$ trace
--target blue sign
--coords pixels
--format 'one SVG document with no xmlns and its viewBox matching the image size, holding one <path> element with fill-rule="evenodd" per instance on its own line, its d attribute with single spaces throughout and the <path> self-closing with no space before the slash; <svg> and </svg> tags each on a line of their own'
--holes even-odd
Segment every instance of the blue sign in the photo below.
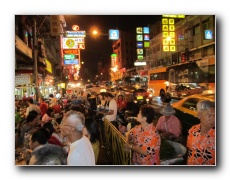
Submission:
<svg viewBox="0 0 230 180">
<path fill-rule="evenodd" d="M 209 40 L 212 39 L 212 30 L 205 30 L 205 39 Z"/>
<path fill-rule="evenodd" d="M 64 64 L 79 64 L 79 60 L 77 59 L 73 59 L 75 60 L 64 60 Z"/>
<path fill-rule="evenodd" d="M 118 40 L 119 38 L 119 30 L 110 29 L 109 32 L 109 40 Z"/>
<path fill-rule="evenodd" d="M 137 42 L 137 48 L 143 48 L 143 42 Z"/>
<path fill-rule="evenodd" d="M 143 27 L 143 33 L 145 34 L 149 34 L 149 27 Z"/>
</svg>

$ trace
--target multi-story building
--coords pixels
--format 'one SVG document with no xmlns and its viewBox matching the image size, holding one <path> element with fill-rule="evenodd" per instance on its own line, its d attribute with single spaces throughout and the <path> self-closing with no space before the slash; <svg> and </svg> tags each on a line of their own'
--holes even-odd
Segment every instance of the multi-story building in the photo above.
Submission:
<svg viewBox="0 0 230 180">
<path fill-rule="evenodd" d="M 163 67 L 167 67 L 163 69 L 168 69 L 173 66 L 178 69 L 183 69 L 177 65 L 182 65 L 191 62 L 196 62 L 194 65 L 198 66 L 198 69 L 203 69 L 203 72 L 206 73 L 204 80 L 205 86 L 209 89 L 215 89 L 215 37 L 215 15 L 189 15 L 182 19 L 177 19 L 175 26 L 175 47 L 174 51 L 164 51 L 163 46 L 163 33 L 159 31 L 162 27 L 162 23 L 157 23 L 152 26 L 152 32 L 156 32 L 158 30 L 158 34 L 156 33 L 150 41 L 150 48 L 146 52 L 146 58 L 148 70 L 148 77 L 151 82 L 151 88 L 156 87 L 154 83 L 157 79 L 157 74 L 161 73 L 157 70 Z M 155 94 L 159 94 L 158 90 L 161 91 L 166 91 L 166 84 L 162 85 L 158 82 L 157 86 L 160 86 Z M 182 81 L 190 83 L 194 80 L 187 78 Z M 179 82 L 178 79 L 173 78 L 172 84 Z M 194 73 L 199 73 L 194 70 L 194 72 L 189 72 L 190 76 L 192 77 Z M 164 76 L 164 80 L 171 82 L 167 76 Z M 193 82 L 201 82 L 198 79 L 201 79 L 197 74 L 197 80 Z M 161 75 L 160 80 L 163 80 Z M 206 70 L 204 70 L 205 66 Z"/>
<path fill-rule="evenodd" d="M 64 34 L 63 28 L 65 25 L 65 21 L 63 16 L 57 16 L 57 26 L 61 28 L 60 34 L 52 34 L 51 16 L 47 16 L 43 15 L 42 16 L 26 15 L 16 15 L 15 18 L 15 95 L 20 99 L 24 96 L 32 93 L 37 93 L 37 95 L 42 95 L 46 97 L 51 93 L 54 93 L 57 89 L 57 83 L 61 81 L 62 69 L 62 65 L 60 47 L 60 35 Z M 37 78 L 36 75 L 36 69 L 37 71 Z M 36 91 L 36 87 L 39 89 Z M 37 60 L 37 64 L 35 63 Z"/>
<path fill-rule="evenodd" d="M 125 73 L 126 69 L 132 68 L 136 59 L 136 43 L 135 34 L 130 33 L 122 31 L 120 31 L 120 36 L 119 40 L 113 42 L 112 46 L 113 50 L 113 53 L 117 55 L 113 58 L 112 59 L 111 68 L 113 69 L 111 73 L 111 80 L 114 81 L 123 78 Z"/>
<path fill-rule="evenodd" d="M 205 58 L 214 59 L 215 57 L 215 16 L 209 15 L 196 15 L 192 16 L 187 16 L 179 21 L 175 24 L 176 40 L 176 52 L 167 52 L 163 51 L 162 38 L 162 34 L 160 30 L 162 26 L 159 22 L 153 25 L 151 29 L 158 29 L 158 33 L 150 40 L 150 48 L 147 50 L 146 55 L 147 64 L 152 68 L 155 68 L 159 66 L 168 66 L 174 64 L 203 59 Z M 211 30 L 213 37 L 210 39 L 205 39 L 205 30 Z"/>
</svg>

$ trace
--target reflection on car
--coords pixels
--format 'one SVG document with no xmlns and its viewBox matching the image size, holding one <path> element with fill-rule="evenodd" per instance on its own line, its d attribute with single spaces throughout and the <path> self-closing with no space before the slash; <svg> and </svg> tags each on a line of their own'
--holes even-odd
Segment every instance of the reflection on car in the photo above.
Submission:
<svg viewBox="0 0 230 180">
<path fill-rule="evenodd" d="M 172 103 L 172 105 L 175 110 L 176 111 L 175 116 L 177 116 L 181 122 L 183 130 L 183 134 L 186 135 L 188 131 L 193 125 L 201 123 L 199 122 L 201 121 L 197 118 L 197 114 L 196 107 L 197 103 L 202 100 L 208 100 L 215 101 L 215 94 L 194 94 L 196 95 L 192 95 L 185 97 L 182 99 L 176 102 Z"/>
</svg>

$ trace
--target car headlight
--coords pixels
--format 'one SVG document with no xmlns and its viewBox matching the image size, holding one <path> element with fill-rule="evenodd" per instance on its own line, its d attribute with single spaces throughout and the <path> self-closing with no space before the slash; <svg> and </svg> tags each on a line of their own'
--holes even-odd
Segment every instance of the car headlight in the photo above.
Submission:
<svg viewBox="0 0 230 180">
<path fill-rule="evenodd" d="M 136 99 L 135 101 L 134 99 L 134 103 L 137 103 Z"/>
</svg>

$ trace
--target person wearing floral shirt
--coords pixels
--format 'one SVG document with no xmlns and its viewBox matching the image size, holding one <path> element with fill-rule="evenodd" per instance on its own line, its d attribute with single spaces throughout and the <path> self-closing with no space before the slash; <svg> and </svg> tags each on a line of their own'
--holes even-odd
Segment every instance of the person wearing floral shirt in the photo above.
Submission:
<svg viewBox="0 0 230 180">
<path fill-rule="evenodd" d="M 126 139 L 127 137 L 124 147 L 126 151 L 133 150 L 132 164 L 137 165 L 160 165 L 160 150 L 161 140 L 160 136 L 157 131 L 155 126 L 153 125 L 153 121 L 155 113 L 154 108 L 148 105 L 143 105 L 140 109 L 139 113 L 137 116 L 137 121 L 141 123 L 140 124 L 131 129 L 127 134 Z"/>
<path fill-rule="evenodd" d="M 198 117 L 200 120 L 200 124 L 195 125 L 189 129 L 187 141 L 188 155 L 187 164 L 190 165 L 215 165 L 215 156 L 216 158 L 215 151 L 215 102 L 213 102 L 208 100 L 204 100 L 197 103 L 197 109 Z"/>
</svg>

